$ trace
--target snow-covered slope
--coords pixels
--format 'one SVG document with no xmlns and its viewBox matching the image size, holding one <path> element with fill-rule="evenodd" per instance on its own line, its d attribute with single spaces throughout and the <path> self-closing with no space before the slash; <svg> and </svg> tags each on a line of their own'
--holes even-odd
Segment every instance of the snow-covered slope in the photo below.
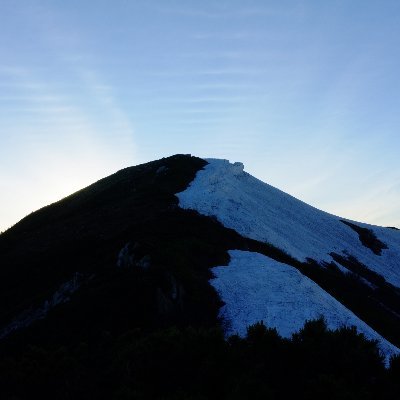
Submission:
<svg viewBox="0 0 400 400">
<path fill-rule="evenodd" d="M 213 267 L 215 278 L 211 280 L 211 284 L 215 287 L 225 304 L 221 309 L 220 314 L 227 324 L 226 334 L 234 334 L 245 335 L 247 326 L 262 320 L 269 327 L 275 327 L 282 336 L 289 337 L 303 326 L 305 321 L 323 316 L 329 328 L 333 329 L 343 326 L 356 326 L 358 331 L 364 334 L 368 339 L 377 340 L 381 351 L 385 354 L 387 360 L 393 355 L 399 353 L 399 349 L 391 344 L 350 311 L 311 280 L 292 267 L 274 260 L 261 254 L 237 250 L 229 251 L 231 259 L 229 266 Z"/>
<path fill-rule="evenodd" d="M 195 210 L 204 215 L 216 217 L 224 226 L 235 230 L 242 236 L 274 245 L 303 263 L 310 257 L 319 263 L 334 261 L 331 254 L 335 253 L 346 259 L 351 255 L 368 268 L 382 276 L 394 286 L 400 287 L 400 231 L 346 220 L 347 224 L 340 218 L 317 209 L 255 178 L 243 171 L 243 163 L 232 164 L 225 160 L 207 159 L 208 165 L 198 172 L 195 179 L 185 191 L 177 194 L 180 207 Z M 306 320 L 324 316 L 330 328 L 353 325 L 368 338 L 378 340 L 380 348 L 387 358 L 400 350 L 385 339 L 341 303 L 292 266 L 280 263 L 262 254 L 230 250 L 231 261 L 228 267 L 217 267 L 213 270 L 215 277 L 211 282 L 225 303 L 220 313 L 227 324 L 227 333 L 245 334 L 247 326 L 261 320 L 271 327 L 275 327 L 284 336 L 288 336 L 301 328 Z M 363 228 L 372 241 L 381 245 L 379 251 L 364 246 L 359 235 L 359 228 Z M 339 263 L 344 261 L 336 257 L 336 265 L 345 270 Z"/>
<path fill-rule="evenodd" d="M 400 231 L 354 222 L 358 226 L 370 229 L 388 248 L 382 250 L 381 255 L 377 255 L 370 249 L 362 245 L 357 232 L 339 220 L 340 218 L 319 210 L 255 178 L 243 171 L 243 164 L 239 163 L 232 164 L 225 160 L 207 159 L 209 164 L 197 173 L 196 178 L 186 190 L 177 194 L 180 207 L 188 209 L 193 209 L 204 215 L 216 217 L 224 226 L 234 229 L 242 235 L 256 240 L 269 243 L 281 249 L 301 261 L 311 258 L 317 261 L 332 261 L 330 253 L 334 252 L 343 255 L 351 255 L 394 285 L 400 288 Z"/>
</svg>

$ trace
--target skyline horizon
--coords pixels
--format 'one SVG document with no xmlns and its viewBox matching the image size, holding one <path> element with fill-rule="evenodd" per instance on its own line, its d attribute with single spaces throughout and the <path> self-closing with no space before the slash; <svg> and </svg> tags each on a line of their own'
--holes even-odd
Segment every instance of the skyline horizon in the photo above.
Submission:
<svg viewBox="0 0 400 400">
<path fill-rule="evenodd" d="M 119 169 L 178 153 L 188 153 L 243 162 L 251 175 L 322 210 L 354 220 L 384 226 L 400 226 L 399 110 L 400 106 L 400 55 L 397 50 L 400 33 L 400 2 L 367 0 L 321 2 L 317 0 L 287 0 L 280 2 L 257 0 L 204 1 L 188 0 L 114 0 L 70 0 L 3 0 L 0 5 L 0 181 L 0 230 L 5 229 L 33 210 L 62 198 Z"/>
<path fill-rule="evenodd" d="M 107 175 L 99 178 L 92 182 L 87 185 L 80 188 L 75 191 L 68 194 L 51 202 L 29 212 L 25 215 L 17 220 L 15 223 L 4 229 L 0 226 L 0 234 L 3 233 L 17 224 L 26 217 L 38 211 L 43 208 L 49 207 L 56 203 L 60 202 L 69 197 L 95 184 L 101 180 L 105 179 L 113 175 L 123 169 L 134 167 L 153 162 L 153 161 L 157 161 L 160 159 L 151 160 L 142 162 L 136 165 L 127 166 L 122 168 Z M 356 220 L 350 216 L 346 215 L 341 215 L 333 213 L 328 210 L 326 210 L 319 208 L 313 204 L 308 203 L 304 200 L 299 197 L 297 197 L 293 194 L 283 191 L 280 187 L 272 185 L 269 183 L 252 174 L 246 169 L 246 165 L 244 163 L 244 171 L 248 173 L 252 176 L 264 183 L 277 189 L 282 192 L 310 206 L 319 210 L 327 213 L 334 216 L 346 219 L 351 221 L 369 225 L 390 228 L 400 229 L 400 222 L 396 227 L 396 224 L 388 225 L 383 225 L 375 224 L 360 220 Z M 236 160 L 230 160 L 225 158 L 205 157 L 199 157 L 198 155 L 187 153 L 177 153 L 175 154 L 167 155 L 160 158 L 168 158 L 178 154 L 189 154 L 195 157 L 201 158 L 207 161 L 208 160 L 216 159 L 229 161 L 231 164 L 242 161 Z"/>
</svg>

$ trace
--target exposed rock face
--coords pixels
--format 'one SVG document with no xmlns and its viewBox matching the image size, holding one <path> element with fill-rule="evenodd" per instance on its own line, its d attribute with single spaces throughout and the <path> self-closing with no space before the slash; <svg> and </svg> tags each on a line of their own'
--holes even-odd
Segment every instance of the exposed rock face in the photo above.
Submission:
<svg viewBox="0 0 400 400">
<path fill-rule="evenodd" d="M 182 311 L 184 307 L 184 300 L 185 292 L 184 288 L 172 274 L 166 272 L 165 279 L 166 287 L 162 288 L 157 288 L 157 306 L 159 314 L 164 318 L 169 318 Z"/>
<path fill-rule="evenodd" d="M 120 268 L 130 268 L 135 265 L 134 264 L 134 256 L 133 247 L 132 245 L 129 241 L 120 251 L 118 255 L 117 263 L 117 267 Z"/>
<path fill-rule="evenodd" d="M 137 267 L 138 268 L 146 270 L 151 266 L 151 257 L 147 254 L 143 254 L 144 250 L 143 246 L 138 243 L 137 242 L 133 244 L 129 241 L 120 251 L 118 255 L 117 262 L 117 268 L 123 268 L 128 269 Z"/>
<path fill-rule="evenodd" d="M 168 171 L 168 167 L 164 166 L 159 167 L 156 171 L 156 174 L 159 175 L 166 175 L 164 174 Z"/>
<path fill-rule="evenodd" d="M 119 252 L 117 260 L 117 267 L 123 269 L 141 271 L 151 274 L 147 276 L 154 276 L 158 283 L 155 289 L 155 302 L 159 317 L 163 320 L 173 320 L 179 313 L 183 311 L 184 305 L 184 298 L 185 290 L 174 275 L 167 271 L 161 265 L 150 270 L 152 263 L 151 256 L 147 253 L 150 251 L 146 246 L 136 242 L 128 242 Z"/>
<path fill-rule="evenodd" d="M 233 165 L 232 170 L 233 168 L 233 173 L 235 176 L 239 176 L 239 175 L 243 174 L 244 170 L 244 164 L 240 162 L 235 162 Z"/>
<path fill-rule="evenodd" d="M 140 268 L 145 270 L 149 268 L 151 265 L 151 259 L 150 255 L 146 255 L 140 259 L 139 260 L 136 264 L 136 266 Z"/>
<path fill-rule="evenodd" d="M 50 298 L 46 300 L 38 307 L 25 310 L 19 315 L 7 326 L 0 332 L 0 339 L 1 339 L 7 336 L 11 333 L 15 331 L 29 326 L 36 321 L 45 318 L 51 309 L 60 304 L 68 302 L 73 294 L 77 291 L 84 282 L 90 278 L 78 272 L 75 272 L 71 280 L 70 280 L 61 285 L 57 291 Z"/>
</svg>

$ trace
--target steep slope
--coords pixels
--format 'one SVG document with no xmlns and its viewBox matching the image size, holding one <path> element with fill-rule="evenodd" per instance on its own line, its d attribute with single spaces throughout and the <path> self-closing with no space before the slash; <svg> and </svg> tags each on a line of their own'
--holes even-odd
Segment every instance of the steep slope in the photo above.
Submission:
<svg viewBox="0 0 400 400">
<path fill-rule="evenodd" d="M 196 178 L 185 191 L 177 194 L 181 208 L 195 210 L 202 214 L 215 218 L 225 226 L 234 229 L 243 236 L 272 245 L 288 255 L 287 268 L 295 274 L 295 267 L 316 282 L 320 287 L 314 284 L 315 295 L 312 301 L 304 303 L 298 302 L 294 312 L 292 303 L 286 301 L 284 291 L 267 289 L 268 279 L 274 279 L 273 270 L 259 269 L 260 277 L 256 273 L 249 279 L 250 266 L 232 267 L 213 269 L 218 278 L 211 281 L 226 304 L 221 314 L 234 329 L 229 331 L 244 333 L 247 325 L 262 319 L 269 321 L 283 334 L 293 333 L 309 317 L 315 317 L 319 312 L 327 318 L 331 327 L 347 323 L 355 324 L 370 338 L 379 339 L 387 356 L 399 351 L 364 323 L 366 322 L 396 344 L 400 344 L 399 330 L 393 331 L 399 323 L 400 307 L 400 231 L 347 221 L 314 208 L 264 183 L 244 172 L 242 163 L 231 164 L 226 160 L 209 159 L 206 167 L 197 173 Z M 284 318 L 276 319 L 274 314 L 278 309 L 270 304 L 281 302 L 280 312 L 290 316 L 298 315 L 288 331 L 285 327 L 288 323 Z M 308 295 L 290 279 L 281 284 L 293 286 L 289 289 Z M 258 277 L 266 282 L 265 290 L 254 290 L 259 287 Z M 347 286 L 346 280 L 354 278 L 357 282 L 356 286 Z M 278 272 L 278 264 L 270 258 L 266 265 L 273 264 Z M 340 304 L 333 297 L 347 306 L 347 310 Z M 336 304 L 334 312 L 329 304 Z M 352 314 L 351 318 L 345 316 L 346 312 Z M 247 287 L 243 282 L 252 282 Z M 278 279 L 290 276 L 284 274 Z M 260 251 L 269 257 L 268 252 Z M 235 266 L 235 257 L 231 262 Z M 348 310 L 354 311 L 358 316 Z M 336 313 L 336 318 L 331 317 Z"/>
<path fill-rule="evenodd" d="M 194 212 L 188 212 L 177 207 L 177 200 L 173 193 L 184 189 L 194 177 L 196 172 L 207 163 L 203 160 L 189 155 L 179 155 L 122 170 L 58 202 L 31 214 L 0 236 L 0 337 L 42 320 L 34 326 L 42 332 L 34 336 L 44 341 L 50 337 L 79 340 L 79 335 L 89 335 L 97 329 L 112 330 L 145 325 L 163 324 L 170 320 L 190 321 L 194 324 L 215 324 L 219 301 L 217 295 L 207 282 L 210 277 L 209 267 L 228 261 L 226 250 L 240 239 L 239 235 L 225 229 L 219 224 Z M 73 295 L 64 290 L 78 273 L 80 288 L 75 287 Z"/>
<path fill-rule="evenodd" d="M 239 163 L 231 164 L 226 160 L 206 160 L 210 163 L 198 173 L 195 180 L 186 191 L 178 194 L 180 206 L 187 209 L 193 209 L 205 215 L 214 216 L 225 226 L 234 229 L 244 236 L 263 242 L 267 242 L 281 249 L 302 262 L 311 259 L 321 262 L 333 262 L 332 252 L 345 257 L 352 256 L 395 286 L 400 287 L 400 231 L 392 229 L 351 222 L 356 227 L 365 228 L 372 232 L 383 245 L 382 251 L 378 255 L 371 249 L 363 245 L 357 232 L 340 218 L 316 209 L 269 185 L 262 182 L 243 171 L 243 165 Z"/>
<path fill-rule="evenodd" d="M 229 265 L 212 268 L 215 277 L 210 282 L 217 290 L 225 304 L 221 309 L 221 316 L 227 325 L 226 335 L 238 334 L 245 337 L 248 327 L 262 320 L 269 327 L 276 328 L 283 337 L 289 338 L 303 327 L 305 321 L 317 319 L 323 316 L 329 329 L 336 329 L 342 326 L 354 326 L 370 340 L 376 340 L 380 349 L 388 362 L 391 356 L 400 353 L 399 349 L 390 343 L 314 282 L 289 265 L 281 263 L 258 253 L 233 250 L 229 252 L 231 259 Z"/>
</svg>

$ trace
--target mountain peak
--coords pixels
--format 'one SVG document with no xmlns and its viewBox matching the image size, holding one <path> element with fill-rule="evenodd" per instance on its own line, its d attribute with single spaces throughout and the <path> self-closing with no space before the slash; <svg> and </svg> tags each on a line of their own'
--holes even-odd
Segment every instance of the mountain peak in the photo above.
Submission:
<svg viewBox="0 0 400 400">
<path fill-rule="evenodd" d="M 98 343 L 104 335 L 119 338 L 127 332 L 151 332 L 173 326 L 224 330 L 225 335 L 235 334 L 246 335 L 248 326 L 262 321 L 282 336 L 290 339 L 308 320 L 323 317 L 329 329 L 354 326 L 368 339 L 376 341 L 388 364 L 390 357 L 400 352 L 400 231 L 343 219 L 319 210 L 248 174 L 240 162 L 231 163 L 227 160 L 198 158 L 190 155 L 176 155 L 167 158 L 124 169 L 26 217 L 0 237 L 0 351 L 16 353 L 31 346 L 75 346 L 79 343 Z"/>
</svg>

